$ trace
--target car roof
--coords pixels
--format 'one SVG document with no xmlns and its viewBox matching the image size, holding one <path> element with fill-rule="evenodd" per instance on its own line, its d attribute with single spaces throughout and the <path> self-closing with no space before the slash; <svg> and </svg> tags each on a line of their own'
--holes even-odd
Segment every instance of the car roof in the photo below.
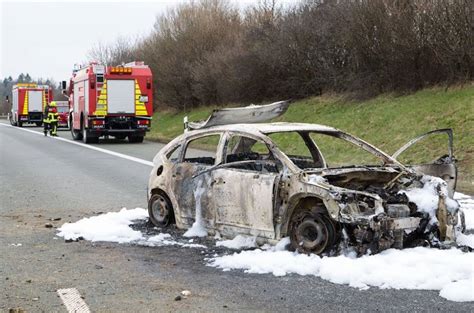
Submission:
<svg viewBox="0 0 474 313">
<path fill-rule="evenodd" d="M 235 131 L 247 133 L 260 133 L 265 134 L 281 132 L 288 132 L 295 131 L 300 132 L 304 131 L 325 132 L 325 133 L 330 132 L 342 132 L 335 128 L 329 126 L 317 124 L 301 123 L 277 122 L 275 123 L 263 123 L 241 124 L 233 124 L 217 126 L 197 130 L 193 130 L 186 133 L 188 135 L 195 135 L 201 133 L 209 133 L 219 131 L 219 132 L 226 131 Z"/>
</svg>

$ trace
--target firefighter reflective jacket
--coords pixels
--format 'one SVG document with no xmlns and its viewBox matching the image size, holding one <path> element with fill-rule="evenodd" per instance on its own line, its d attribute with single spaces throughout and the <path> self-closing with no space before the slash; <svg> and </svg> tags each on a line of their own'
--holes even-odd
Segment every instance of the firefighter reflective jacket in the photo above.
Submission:
<svg viewBox="0 0 474 313">
<path fill-rule="evenodd" d="M 58 121 L 58 114 L 55 102 L 52 102 L 48 105 L 46 105 L 45 109 L 43 122 L 46 123 L 53 123 Z"/>
</svg>

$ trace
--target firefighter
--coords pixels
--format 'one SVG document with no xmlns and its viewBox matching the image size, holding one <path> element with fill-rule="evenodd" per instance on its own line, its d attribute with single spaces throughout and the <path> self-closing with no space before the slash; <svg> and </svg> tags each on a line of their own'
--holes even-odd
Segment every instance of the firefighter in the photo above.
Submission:
<svg viewBox="0 0 474 313">
<path fill-rule="evenodd" d="M 44 114 L 45 118 L 43 119 L 44 127 L 44 135 L 47 136 L 48 128 L 51 136 L 57 136 L 58 114 L 57 110 L 56 103 L 57 102 L 53 101 L 52 102 L 47 105 L 46 105 Z"/>
<path fill-rule="evenodd" d="M 47 136 L 47 134 L 50 124 L 48 115 L 50 108 L 50 104 L 46 104 L 44 111 L 43 117 L 44 135 Z"/>
</svg>

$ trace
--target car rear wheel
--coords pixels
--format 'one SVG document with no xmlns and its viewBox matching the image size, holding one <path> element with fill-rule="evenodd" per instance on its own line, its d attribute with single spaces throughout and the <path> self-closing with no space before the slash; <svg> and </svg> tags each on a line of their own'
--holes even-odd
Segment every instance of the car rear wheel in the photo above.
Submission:
<svg viewBox="0 0 474 313">
<path fill-rule="evenodd" d="M 337 234 L 338 230 L 327 213 L 305 210 L 294 213 L 290 222 L 289 229 L 290 239 L 292 248 L 301 253 L 312 253 L 320 255 L 324 252 L 328 252 L 335 244 L 338 238 Z"/>
<path fill-rule="evenodd" d="M 174 214 L 171 202 L 167 196 L 162 192 L 158 192 L 160 193 L 153 194 L 150 199 L 148 205 L 148 212 L 150 220 L 155 226 L 161 227 L 165 227 L 173 223 L 174 223 Z"/>
</svg>

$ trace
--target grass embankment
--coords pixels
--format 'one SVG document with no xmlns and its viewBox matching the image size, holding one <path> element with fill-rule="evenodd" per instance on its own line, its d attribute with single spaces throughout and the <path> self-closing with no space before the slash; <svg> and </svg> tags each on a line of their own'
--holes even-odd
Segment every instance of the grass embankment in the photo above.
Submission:
<svg viewBox="0 0 474 313">
<path fill-rule="evenodd" d="M 458 190 L 472 194 L 474 193 L 474 86 L 448 89 L 440 88 L 426 89 L 410 95 L 403 96 L 383 95 L 367 101 L 349 101 L 337 96 L 325 96 L 306 99 L 293 103 L 286 114 L 274 121 L 316 123 L 328 125 L 341 129 L 357 136 L 375 145 L 390 154 L 394 152 L 406 142 L 416 136 L 430 130 L 438 128 L 454 128 L 454 153 L 458 161 Z M 185 113 L 164 112 L 159 110 L 155 114 L 151 132 L 147 138 L 163 141 L 167 141 L 182 133 L 183 129 L 183 117 L 188 114 L 190 121 L 204 119 L 211 113 L 212 107 L 198 109 Z M 447 139 L 441 136 L 437 136 L 422 141 L 405 153 L 406 157 L 401 156 L 401 162 L 410 162 L 425 161 L 433 157 L 440 156 L 447 152 Z M 283 142 L 284 149 L 291 146 L 292 142 Z"/>
</svg>

